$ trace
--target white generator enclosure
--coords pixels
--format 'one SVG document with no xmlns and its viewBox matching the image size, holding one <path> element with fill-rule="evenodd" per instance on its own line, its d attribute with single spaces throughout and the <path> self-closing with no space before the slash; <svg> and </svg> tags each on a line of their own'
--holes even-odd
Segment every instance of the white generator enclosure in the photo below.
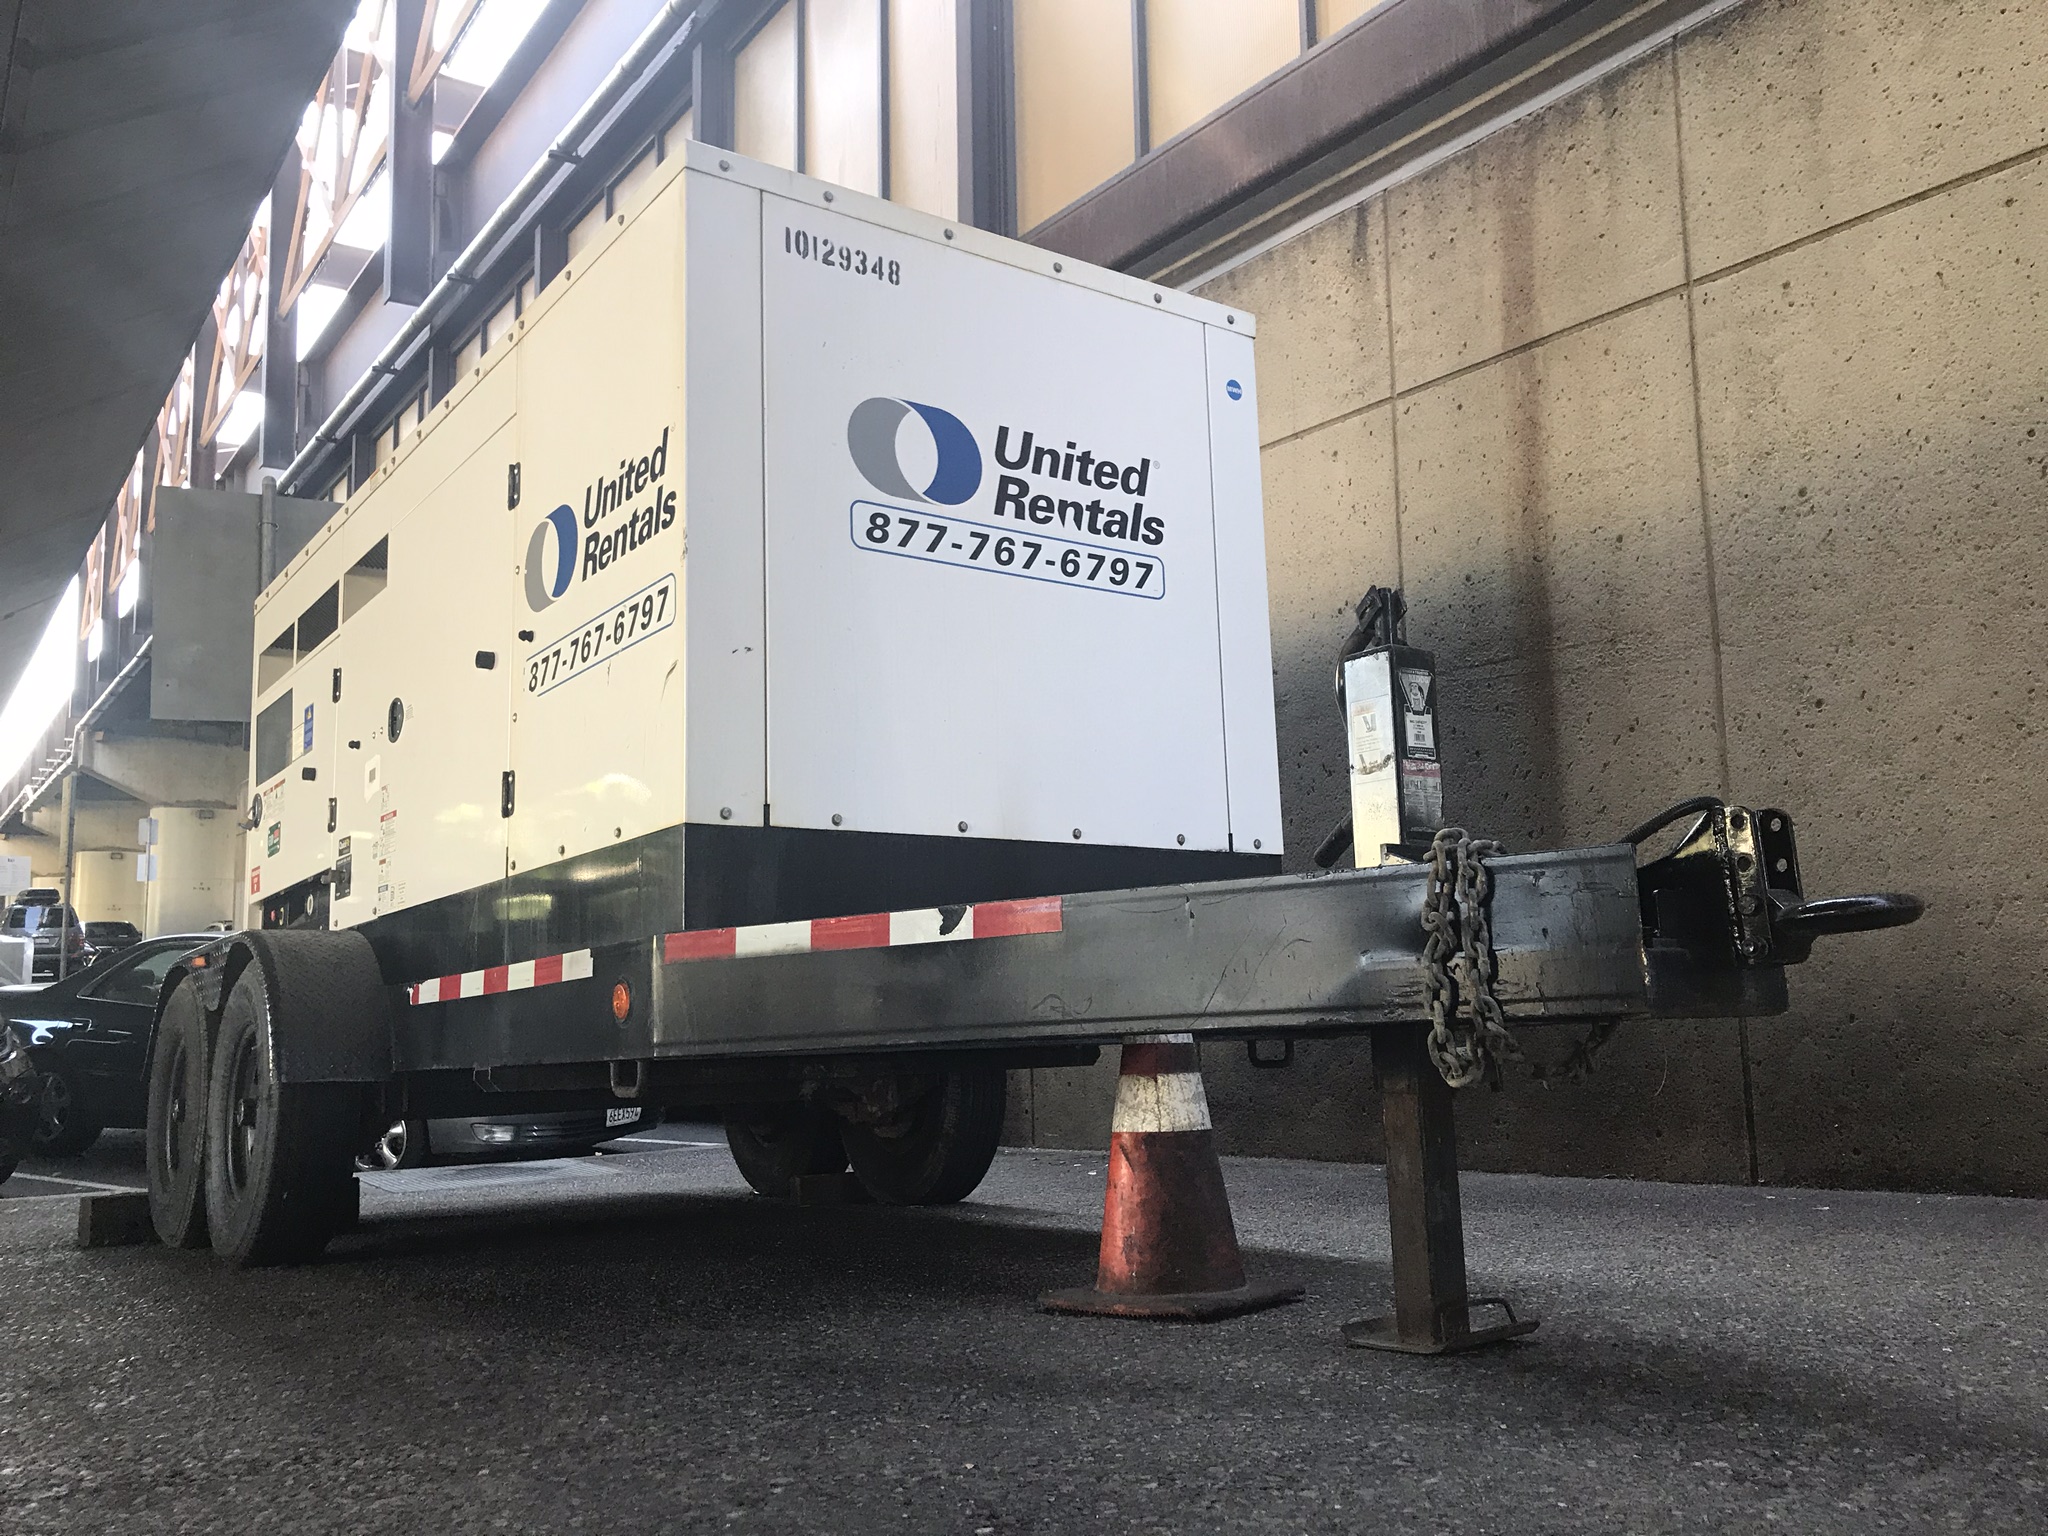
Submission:
<svg viewBox="0 0 2048 1536">
<path fill-rule="evenodd" d="M 537 297 L 448 394 L 384 433 L 383 462 L 259 600 L 249 897 L 266 924 L 372 925 L 424 963 L 658 930 L 1275 871 L 1280 831 L 1250 316 L 693 144 Z"/>
</svg>

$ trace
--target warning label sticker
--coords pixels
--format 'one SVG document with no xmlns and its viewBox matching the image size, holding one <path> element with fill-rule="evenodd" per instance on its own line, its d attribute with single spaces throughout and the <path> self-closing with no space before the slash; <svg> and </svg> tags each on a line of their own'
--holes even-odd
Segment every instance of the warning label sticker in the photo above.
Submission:
<svg viewBox="0 0 2048 1536">
<path fill-rule="evenodd" d="M 1436 755 L 1433 713 L 1433 678 L 1429 672 L 1417 669 L 1402 669 L 1398 675 L 1404 716 L 1404 742 L 1406 751 L 1410 756 L 1434 759 Z"/>
<path fill-rule="evenodd" d="M 1443 825 L 1443 805 L 1441 767 L 1437 762 L 1404 759 L 1401 764 L 1401 813 L 1404 826 L 1432 831 Z"/>
</svg>

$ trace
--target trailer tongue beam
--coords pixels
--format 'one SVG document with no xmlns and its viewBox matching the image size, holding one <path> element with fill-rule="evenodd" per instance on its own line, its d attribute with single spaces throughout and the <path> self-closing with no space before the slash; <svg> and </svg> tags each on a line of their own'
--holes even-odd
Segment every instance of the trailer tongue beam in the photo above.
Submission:
<svg viewBox="0 0 2048 1536">
<path fill-rule="evenodd" d="M 1172 1030 L 1219 1038 L 1340 1033 L 1427 1017 L 1421 917 L 1428 870 L 1409 866 L 1070 896 L 1057 899 L 1056 927 L 950 943 L 903 913 L 875 919 L 874 945 L 747 955 L 746 945 L 774 943 L 777 934 L 736 931 L 732 952 L 719 956 L 688 934 L 657 940 L 651 966 L 650 1054 L 660 1057 L 1007 1045 L 1058 1040 L 1105 1042 Z M 1615 847 L 1502 858 L 1494 862 L 1493 929 L 1501 997 L 1511 1019 L 1524 1022 L 1627 1018 L 1651 1012 L 1633 849 Z M 936 909 L 929 927 L 941 926 L 950 909 Z M 891 943 L 885 925 L 911 937 Z"/>
</svg>

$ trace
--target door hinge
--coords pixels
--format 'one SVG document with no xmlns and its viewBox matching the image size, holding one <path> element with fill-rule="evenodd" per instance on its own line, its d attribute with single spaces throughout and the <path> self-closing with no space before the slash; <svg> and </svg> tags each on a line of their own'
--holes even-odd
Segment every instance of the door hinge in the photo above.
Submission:
<svg viewBox="0 0 2048 1536">
<path fill-rule="evenodd" d="M 342 697 L 342 669 L 337 667 L 332 669 L 332 701 L 338 703 Z"/>
<path fill-rule="evenodd" d="M 516 509 L 519 504 L 521 495 L 521 465 L 517 461 L 508 465 L 508 478 L 507 503 L 508 509 Z"/>
<path fill-rule="evenodd" d="M 337 799 L 331 797 L 328 802 L 327 830 L 330 834 L 337 830 L 338 809 Z"/>
<path fill-rule="evenodd" d="M 515 794 L 515 772 L 509 769 L 504 771 L 501 782 L 501 817 L 508 818 L 514 814 Z"/>
</svg>

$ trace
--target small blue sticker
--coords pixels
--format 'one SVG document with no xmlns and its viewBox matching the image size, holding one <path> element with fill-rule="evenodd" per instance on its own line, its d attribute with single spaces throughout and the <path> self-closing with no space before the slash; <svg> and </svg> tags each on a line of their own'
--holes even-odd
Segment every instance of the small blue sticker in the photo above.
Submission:
<svg viewBox="0 0 2048 1536">
<path fill-rule="evenodd" d="M 1242 398 L 1243 390 L 1239 381 L 1233 378 L 1226 381 L 1225 389 L 1226 393 L 1231 400 L 1236 401 Z"/>
<path fill-rule="evenodd" d="M 305 706 L 303 718 L 302 743 L 302 752 L 311 750 L 313 745 L 314 729 L 314 718 L 315 706 L 310 703 Z"/>
</svg>

